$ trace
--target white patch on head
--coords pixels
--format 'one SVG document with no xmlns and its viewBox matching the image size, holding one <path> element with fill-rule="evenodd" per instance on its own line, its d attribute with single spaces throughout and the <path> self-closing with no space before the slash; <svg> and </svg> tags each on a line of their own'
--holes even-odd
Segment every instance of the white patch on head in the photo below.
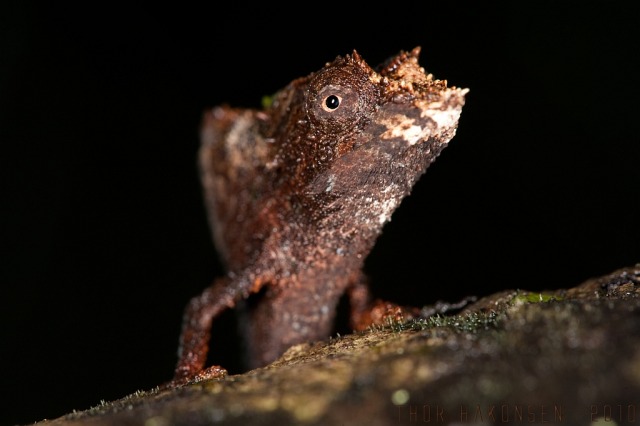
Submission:
<svg viewBox="0 0 640 426">
<path fill-rule="evenodd" d="M 420 120 L 409 118 L 401 114 L 397 114 L 381 122 L 387 129 L 381 136 L 382 139 L 394 139 L 401 138 L 411 145 L 424 141 L 430 137 L 439 135 L 448 131 L 456 128 L 461 112 L 463 103 L 450 98 L 462 99 L 469 89 L 452 89 L 454 88 L 443 91 L 441 100 L 436 102 L 417 101 L 415 107 L 421 108 Z"/>
<path fill-rule="evenodd" d="M 456 89 L 452 88 L 445 91 L 442 95 L 442 101 L 429 104 L 421 113 L 421 117 L 426 118 L 430 118 L 436 125 L 436 129 L 440 129 L 440 131 L 456 127 L 460 117 L 462 109 L 464 97 L 469 91 L 469 89 Z M 439 133 L 438 131 L 433 133 Z"/>
<path fill-rule="evenodd" d="M 430 129 L 426 129 L 416 124 L 414 119 L 407 118 L 405 115 L 397 114 L 382 122 L 382 123 L 387 129 L 381 136 L 382 139 L 390 139 L 401 138 L 406 141 L 409 145 L 413 145 L 419 141 L 425 138 L 425 129 L 428 134 Z"/>
<path fill-rule="evenodd" d="M 460 117 L 461 112 L 461 108 L 450 107 L 446 108 L 439 108 L 429 107 L 421 112 L 421 117 L 425 118 L 429 118 L 434 122 L 436 126 L 434 134 L 438 134 L 445 130 L 456 126 Z M 439 103 L 432 106 L 441 106 L 441 104 Z"/>
<path fill-rule="evenodd" d="M 397 128 L 392 130 L 391 134 L 396 137 L 401 137 L 411 145 L 413 145 L 419 141 L 423 136 L 424 132 L 422 127 L 414 124 L 412 124 L 406 128 Z M 411 120 L 412 122 L 415 120 Z"/>
</svg>

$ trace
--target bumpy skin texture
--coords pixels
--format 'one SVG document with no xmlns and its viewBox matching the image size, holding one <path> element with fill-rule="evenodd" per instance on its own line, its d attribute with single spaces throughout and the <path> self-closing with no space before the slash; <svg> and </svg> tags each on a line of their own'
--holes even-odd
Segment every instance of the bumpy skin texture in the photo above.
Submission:
<svg viewBox="0 0 640 426">
<path fill-rule="evenodd" d="M 414 312 L 389 304 L 371 302 L 362 271 L 364 261 L 391 214 L 454 135 L 467 90 L 452 87 L 426 73 L 418 64 L 419 47 L 410 52 L 401 52 L 374 70 L 356 53 L 337 58 L 315 73 L 295 80 L 275 95 L 270 106 L 262 111 L 217 106 L 204 114 L 199 164 L 214 240 L 229 272 L 188 304 L 185 314 L 178 362 L 174 378 L 174 384 L 221 374 L 219 366 L 204 370 L 212 320 L 221 312 L 252 296 L 248 305 L 247 336 L 252 367 L 269 364 L 293 344 L 324 339 L 331 333 L 337 303 L 345 292 L 350 298 L 353 328 L 362 328 L 388 314 L 403 315 Z"/>
</svg>

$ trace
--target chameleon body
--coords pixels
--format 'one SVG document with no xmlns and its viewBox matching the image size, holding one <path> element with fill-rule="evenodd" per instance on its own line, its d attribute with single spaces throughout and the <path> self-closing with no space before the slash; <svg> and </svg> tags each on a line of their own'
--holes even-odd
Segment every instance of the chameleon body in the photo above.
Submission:
<svg viewBox="0 0 640 426">
<path fill-rule="evenodd" d="M 227 268 L 227 274 L 219 278 L 199 296 L 191 300 L 185 312 L 175 382 L 216 375 L 224 370 L 217 367 L 204 370 L 212 322 L 221 312 L 242 303 L 246 308 L 246 333 L 251 367 L 263 366 L 279 357 L 291 345 L 328 338 L 332 330 L 337 304 L 344 293 L 349 297 L 353 327 L 359 329 L 394 309 L 393 305 L 373 304 L 369 297 L 362 269 L 364 261 L 394 210 L 455 134 L 467 90 L 448 86 L 446 81 L 435 79 L 418 64 L 419 48 L 393 56 L 374 70 L 355 52 L 336 59 L 310 75 L 294 80 L 278 92 L 264 110 L 216 107 L 204 113 L 199 162 L 209 220 L 217 248 Z"/>
</svg>

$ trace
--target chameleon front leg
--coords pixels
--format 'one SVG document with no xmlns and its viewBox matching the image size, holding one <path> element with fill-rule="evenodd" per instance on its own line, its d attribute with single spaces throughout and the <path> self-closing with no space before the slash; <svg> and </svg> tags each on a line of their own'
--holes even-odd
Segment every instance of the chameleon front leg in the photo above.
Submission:
<svg viewBox="0 0 640 426">
<path fill-rule="evenodd" d="M 190 300 L 184 312 L 178 355 L 178 362 L 174 372 L 174 377 L 168 386 L 178 386 L 188 382 L 224 376 L 227 371 L 219 366 L 215 366 L 205 369 L 213 320 L 226 310 L 234 307 L 238 301 L 247 297 L 250 292 L 258 291 L 262 285 L 254 285 L 249 279 L 233 279 L 229 276 L 217 280 L 199 295 Z"/>
</svg>

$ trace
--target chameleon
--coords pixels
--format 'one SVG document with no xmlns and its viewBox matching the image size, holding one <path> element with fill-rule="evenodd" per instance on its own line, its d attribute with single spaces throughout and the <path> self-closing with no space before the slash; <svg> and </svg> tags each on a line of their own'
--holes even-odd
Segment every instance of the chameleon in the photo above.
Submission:
<svg viewBox="0 0 640 426">
<path fill-rule="evenodd" d="M 420 47 L 397 53 L 373 69 L 356 51 L 336 58 L 317 71 L 292 81 L 269 99 L 262 109 L 238 108 L 223 104 L 203 112 L 198 159 L 203 195 L 214 242 L 227 272 L 189 302 L 184 314 L 176 367 L 172 383 L 176 385 L 227 374 L 222 366 L 206 366 L 212 322 L 225 310 L 241 307 L 250 368 L 264 366 L 280 357 L 291 345 L 328 339 L 333 329 L 338 302 L 344 296 L 349 303 L 351 328 L 361 330 L 390 316 L 411 317 L 417 310 L 372 299 L 363 270 L 364 262 L 379 235 L 404 197 L 455 135 L 468 89 L 449 87 L 446 80 L 436 79 L 419 65 Z"/>
</svg>

